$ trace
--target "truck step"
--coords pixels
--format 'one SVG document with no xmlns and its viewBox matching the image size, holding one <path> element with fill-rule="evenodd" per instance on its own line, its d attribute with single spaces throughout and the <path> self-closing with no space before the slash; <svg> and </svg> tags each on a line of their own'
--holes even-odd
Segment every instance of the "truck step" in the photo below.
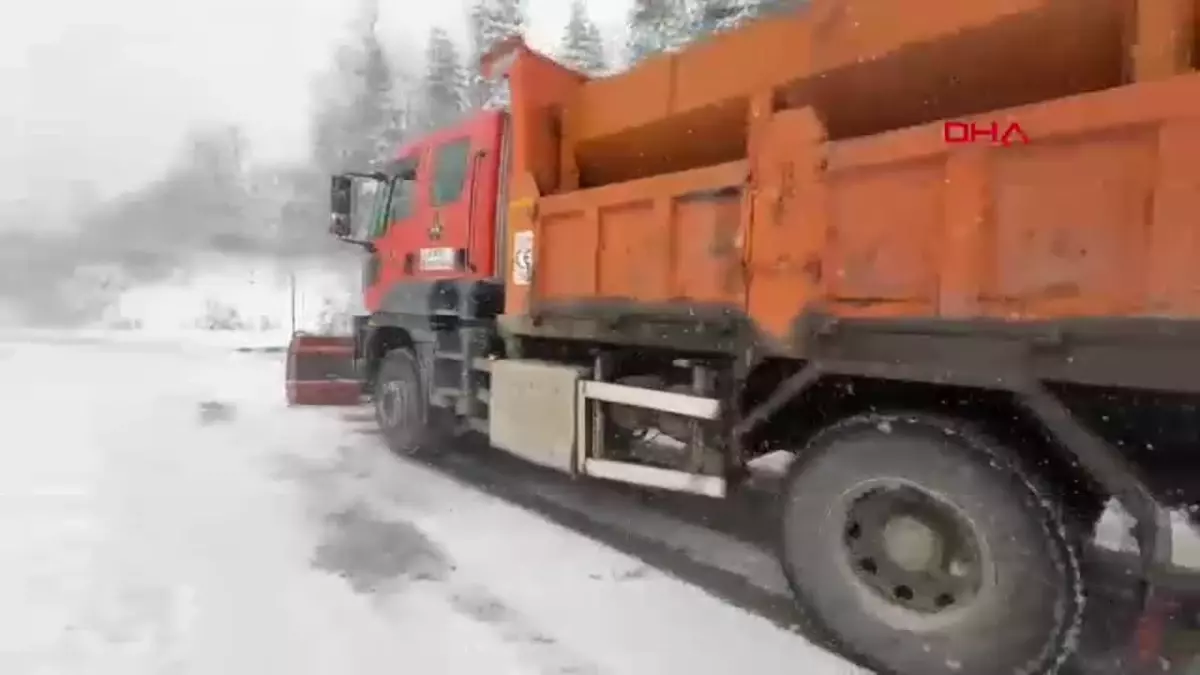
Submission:
<svg viewBox="0 0 1200 675">
<path fill-rule="evenodd" d="M 461 392 L 457 388 L 451 387 L 439 387 L 434 389 L 431 399 L 432 404 L 439 407 L 452 407 L 461 396 Z"/>
<path fill-rule="evenodd" d="M 674 491 L 703 495 L 716 498 L 726 497 L 727 483 L 723 477 L 703 475 L 633 463 L 591 458 L 585 458 L 580 473 L 597 478 Z"/>
<path fill-rule="evenodd" d="M 690 417 L 697 419 L 712 420 L 719 419 L 722 405 L 718 399 L 598 381 L 583 381 L 581 391 L 583 398 L 587 399 L 662 411 Z"/>
<path fill-rule="evenodd" d="M 476 357 L 472 359 L 472 366 L 473 370 L 486 372 L 491 370 L 491 359 Z M 464 354 L 457 352 L 436 352 L 434 358 L 447 361 L 462 361 L 466 358 Z"/>
<path fill-rule="evenodd" d="M 471 417 L 465 420 L 465 425 L 471 430 L 483 434 L 489 434 L 489 420 Z"/>
</svg>

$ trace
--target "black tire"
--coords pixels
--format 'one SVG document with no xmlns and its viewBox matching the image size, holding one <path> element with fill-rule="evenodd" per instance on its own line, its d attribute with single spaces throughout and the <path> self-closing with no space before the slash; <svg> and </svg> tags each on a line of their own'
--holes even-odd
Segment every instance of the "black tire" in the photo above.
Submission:
<svg viewBox="0 0 1200 675">
<path fill-rule="evenodd" d="M 413 453 L 434 440 L 430 423 L 430 412 L 415 355 L 409 349 L 397 349 L 388 353 L 381 363 L 374 386 L 373 399 L 376 421 L 388 445 L 393 452 L 404 454 Z"/>
<path fill-rule="evenodd" d="M 879 673 L 902 675 L 1048 675 L 1058 672 L 1073 650 L 1082 624 L 1085 594 L 1077 544 L 1065 525 L 1061 507 L 1035 476 L 1020 469 L 1011 450 L 950 420 L 924 415 L 865 415 L 848 419 L 819 434 L 794 463 L 784 485 L 781 550 L 784 571 L 799 608 L 814 637 L 825 640 Z M 895 562 L 894 551 L 913 551 L 911 539 L 887 538 L 899 504 L 920 504 L 924 493 L 932 506 L 902 506 L 910 512 L 934 514 L 929 521 L 947 524 L 936 532 L 962 532 L 961 536 L 919 539 L 938 543 L 917 548 L 926 565 L 937 559 L 938 570 Z M 962 594 L 937 593 L 933 603 L 917 606 L 911 586 L 893 585 L 897 579 L 921 579 L 921 592 L 938 593 L 934 579 L 949 579 Z M 859 505 L 890 491 L 913 501 L 876 506 L 865 518 Z M 860 556 L 863 550 L 884 551 L 881 564 Z M 875 548 L 865 548 L 866 528 L 874 531 Z M 973 556 L 947 551 L 974 551 Z"/>
</svg>

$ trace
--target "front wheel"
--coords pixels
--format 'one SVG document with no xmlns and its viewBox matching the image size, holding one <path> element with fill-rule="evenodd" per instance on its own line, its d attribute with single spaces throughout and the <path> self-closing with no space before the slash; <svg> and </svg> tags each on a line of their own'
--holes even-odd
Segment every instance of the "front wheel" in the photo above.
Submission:
<svg viewBox="0 0 1200 675">
<path fill-rule="evenodd" d="M 797 602 L 813 628 L 876 671 L 901 675 L 1046 675 L 1057 672 L 1072 650 L 1081 626 L 1085 593 L 1076 548 L 1068 534 L 1059 505 L 1031 474 L 1020 469 L 1011 451 L 954 423 L 936 417 L 866 415 L 845 421 L 819 435 L 792 467 L 785 486 L 780 558 Z"/>
<path fill-rule="evenodd" d="M 391 450 L 397 453 L 412 453 L 431 441 L 430 413 L 420 375 L 418 362 L 411 351 L 399 348 L 388 353 L 381 363 L 374 387 L 374 406 L 377 423 Z"/>
</svg>

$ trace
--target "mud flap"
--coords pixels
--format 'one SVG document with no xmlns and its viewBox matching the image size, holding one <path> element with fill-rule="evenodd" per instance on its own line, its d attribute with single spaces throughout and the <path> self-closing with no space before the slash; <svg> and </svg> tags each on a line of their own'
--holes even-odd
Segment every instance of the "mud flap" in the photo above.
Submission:
<svg viewBox="0 0 1200 675">
<path fill-rule="evenodd" d="M 1200 579 L 1200 574 L 1193 570 L 1183 571 L 1177 569 L 1167 575 L 1149 595 L 1135 631 L 1137 674 L 1163 673 L 1190 675 L 1200 672 Z"/>
<path fill-rule="evenodd" d="M 1178 609 L 1178 605 L 1161 598 L 1161 592 L 1149 594 L 1148 602 L 1139 618 L 1135 631 L 1135 657 L 1139 672 L 1150 674 L 1163 671 L 1164 641 L 1168 622 Z"/>
</svg>

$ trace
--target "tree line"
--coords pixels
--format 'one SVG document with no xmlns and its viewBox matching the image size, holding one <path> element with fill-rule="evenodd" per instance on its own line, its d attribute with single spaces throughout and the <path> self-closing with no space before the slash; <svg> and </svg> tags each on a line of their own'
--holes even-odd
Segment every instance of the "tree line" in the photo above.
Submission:
<svg viewBox="0 0 1200 675">
<path fill-rule="evenodd" d="M 354 255 L 350 248 L 334 246 L 325 235 L 329 174 L 350 169 L 367 170 L 386 160 L 405 140 L 458 121 L 475 109 L 504 107 L 507 94 L 500 84 L 486 80 L 478 70 L 479 57 L 503 39 L 524 33 L 529 21 L 523 0 L 472 0 L 467 15 L 467 40 L 461 45 L 445 27 L 432 27 L 422 47 L 385 44 L 379 30 L 380 0 L 360 0 L 359 10 L 325 73 L 315 81 L 309 147 L 300 162 L 266 165 L 251 163 L 249 143 L 237 126 L 221 125 L 196 129 L 180 147 L 175 161 L 160 178 L 90 210 L 71 234 L 12 232 L 0 235 L 0 297 L 17 298 L 31 321 L 78 321 L 103 309 L 103 300 L 128 286 L 160 280 L 197 253 L 284 258 Z M 625 42 L 614 50 L 589 14 L 584 0 L 571 0 L 569 16 L 554 54 L 562 63 L 590 75 L 608 74 L 660 52 L 676 50 L 694 40 L 731 28 L 755 17 L 801 4 L 806 0 L 635 0 L 628 16 Z M 419 60 L 420 70 L 397 64 Z"/>
</svg>

